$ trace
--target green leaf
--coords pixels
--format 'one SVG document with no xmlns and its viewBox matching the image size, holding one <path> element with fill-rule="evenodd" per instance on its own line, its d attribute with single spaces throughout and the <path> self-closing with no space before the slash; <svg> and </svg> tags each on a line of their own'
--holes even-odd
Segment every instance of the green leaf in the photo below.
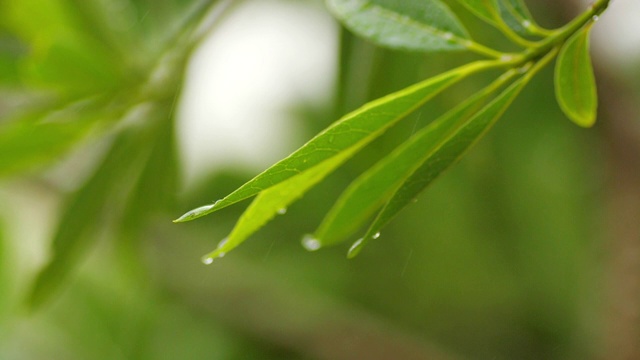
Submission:
<svg viewBox="0 0 640 360">
<path fill-rule="evenodd" d="M 576 124 L 583 127 L 590 127 L 595 123 L 597 107 L 597 97 L 595 80 L 589 52 L 589 34 L 592 23 L 590 23 L 566 41 L 561 50 L 556 63 L 555 74 L 555 91 L 557 100 L 564 113 Z"/>
<path fill-rule="evenodd" d="M 110 150 L 94 174 L 74 195 L 69 198 L 53 238 L 51 260 L 38 275 L 28 298 L 29 308 L 36 308 L 42 305 L 59 288 L 78 261 L 99 238 L 101 226 L 106 216 L 113 213 L 113 208 L 120 206 L 123 187 L 127 187 L 137 175 L 141 153 L 140 148 L 140 129 L 134 127 L 126 129 L 118 135 Z"/>
<path fill-rule="evenodd" d="M 401 145 L 397 149 L 359 177 L 347 188 L 324 219 L 315 234 L 315 239 L 323 246 L 334 244 L 343 240 L 359 228 L 374 212 L 378 208 L 383 205 L 404 182 L 428 159 L 448 141 L 451 135 L 483 106 L 488 97 L 515 75 L 515 69 L 506 73 L 493 83 L 464 102 L 443 115 L 421 131 L 417 133 Z"/>
<path fill-rule="evenodd" d="M 471 146 L 477 142 L 502 115 L 533 76 L 555 56 L 556 51 L 552 51 L 545 57 L 528 70 L 526 74 L 511 85 L 475 115 L 459 127 L 432 152 L 424 163 L 410 176 L 394 194 L 377 216 L 363 238 L 357 241 L 351 248 L 348 255 L 351 258 L 357 255 L 366 243 L 371 239 L 377 238 L 381 228 L 391 220 L 422 191 L 445 170 L 458 161 Z"/>
<path fill-rule="evenodd" d="M 458 0 L 459 3 L 464 6 L 473 13 L 480 18 L 490 24 L 496 25 L 499 20 L 499 7 L 498 0 Z"/>
<path fill-rule="evenodd" d="M 447 6 L 438 0 L 328 0 L 327 3 L 329 8 L 344 24 L 348 28 L 359 35 L 379 45 L 396 49 L 400 49 L 420 51 L 444 51 L 465 49 L 464 41 L 469 38 L 467 31 Z"/>
<path fill-rule="evenodd" d="M 380 135 L 388 128 L 447 87 L 476 72 L 498 66 L 500 62 L 480 61 L 457 68 L 371 102 L 348 114 L 323 131 L 288 157 L 280 161 L 224 198 L 214 203 L 189 211 L 174 222 L 181 222 L 193 220 L 255 195 L 290 178 L 319 166 L 327 170 L 318 172 L 318 176 L 324 177 L 333 167 L 323 163 L 335 157 L 343 161 Z"/>
</svg>

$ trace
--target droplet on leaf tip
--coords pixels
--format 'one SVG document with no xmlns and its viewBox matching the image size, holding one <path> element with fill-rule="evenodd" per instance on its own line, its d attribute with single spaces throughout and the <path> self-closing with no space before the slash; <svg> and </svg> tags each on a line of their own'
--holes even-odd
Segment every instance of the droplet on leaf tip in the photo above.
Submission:
<svg viewBox="0 0 640 360">
<path fill-rule="evenodd" d="M 212 264 L 214 259 L 213 258 L 209 256 L 206 256 L 202 258 L 202 262 L 206 265 L 208 265 Z"/>
<path fill-rule="evenodd" d="M 380 237 L 381 233 L 379 232 L 375 233 L 373 236 L 372 234 L 372 239 L 378 239 Z"/>
<path fill-rule="evenodd" d="M 347 258 L 351 259 L 358 255 L 360 252 L 363 246 L 364 238 L 360 238 L 352 244 L 352 245 L 348 251 L 347 256 Z"/>
<path fill-rule="evenodd" d="M 315 251 L 319 249 L 320 249 L 321 245 L 320 241 L 310 234 L 308 234 L 303 237 L 302 241 L 302 245 L 306 250 L 311 251 Z"/>
</svg>

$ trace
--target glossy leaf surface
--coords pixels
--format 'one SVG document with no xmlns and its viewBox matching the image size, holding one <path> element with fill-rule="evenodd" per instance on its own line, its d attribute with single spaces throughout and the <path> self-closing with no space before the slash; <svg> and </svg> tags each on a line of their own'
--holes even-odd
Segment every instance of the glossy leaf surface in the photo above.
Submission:
<svg viewBox="0 0 640 360">
<path fill-rule="evenodd" d="M 570 38 L 567 41 L 561 50 L 556 63 L 555 76 L 555 87 L 556 97 L 559 104 L 564 113 L 576 124 L 583 127 L 590 127 L 595 123 L 597 107 L 597 97 L 595 80 L 589 52 L 589 32 L 592 25 L 588 25 Z"/>
<path fill-rule="evenodd" d="M 476 62 L 447 72 L 371 102 L 343 117 L 286 158 L 277 163 L 224 198 L 212 204 L 201 207 L 188 212 L 175 221 L 182 222 L 192 220 L 218 210 L 259 193 L 286 180 L 318 166 L 325 167 L 324 162 L 335 157 L 341 158 L 345 154 L 353 154 L 380 135 L 388 128 L 431 98 L 452 84 L 473 73 L 494 66 L 495 62 Z M 325 176 L 329 172 L 318 172 L 318 176 Z M 327 166 L 326 170 L 334 168 Z"/>
<path fill-rule="evenodd" d="M 372 215 L 375 210 L 384 204 L 405 181 L 457 131 L 459 127 L 484 105 L 487 98 L 511 77 L 506 74 L 489 86 L 442 116 L 425 128 L 417 133 L 401 145 L 397 149 L 359 177 L 348 187 L 329 212 L 316 232 L 314 237 L 323 245 L 330 245 L 343 240 L 361 226 Z M 509 72 L 510 76 L 515 72 Z"/>
<path fill-rule="evenodd" d="M 465 48 L 461 41 L 469 38 L 467 31 L 447 6 L 438 0 L 407 0 L 403 1 L 389 0 L 328 0 L 327 4 L 331 11 L 351 30 L 357 34 L 379 45 L 391 48 L 420 51 L 436 51 L 461 50 Z"/>
</svg>

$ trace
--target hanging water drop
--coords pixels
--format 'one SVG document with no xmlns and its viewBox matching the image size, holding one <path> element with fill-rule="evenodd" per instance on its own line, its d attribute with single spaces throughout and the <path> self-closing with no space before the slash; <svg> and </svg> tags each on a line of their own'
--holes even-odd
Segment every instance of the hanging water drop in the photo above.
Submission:
<svg viewBox="0 0 640 360">
<path fill-rule="evenodd" d="M 178 219 L 174 220 L 174 222 L 182 222 L 194 219 L 203 215 L 210 210 L 215 206 L 215 202 L 214 204 L 205 205 L 189 211 L 178 218 Z"/>
<path fill-rule="evenodd" d="M 378 239 L 380 236 L 381 235 L 380 232 L 375 233 L 373 236 L 372 234 L 372 239 Z"/>
<path fill-rule="evenodd" d="M 351 259 L 358 255 L 361 250 L 363 246 L 364 238 L 361 238 L 354 242 L 348 251 L 347 256 L 347 258 Z"/>
<path fill-rule="evenodd" d="M 311 251 L 315 251 L 321 248 L 321 242 L 312 235 L 308 234 L 303 237 L 302 241 L 302 245 L 306 250 Z"/>
<path fill-rule="evenodd" d="M 205 265 L 208 265 L 212 264 L 214 259 L 211 257 L 207 256 L 203 258 L 202 261 Z"/>
<path fill-rule="evenodd" d="M 222 248 L 227 242 L 228 241 L 228 237 L 226 237 L 220 241 L 217 246 L 218 249 Z"/>
<path fill-rule="evenodd" d="M 598 15 L 594 15 L 592 18 L 593 21 L 595 22 L 599 20 L 599 16 Z"/>
<path fill-rule="evenodd" d="M 278 215 L 282 215 L 286 214 L 287 210 L 287 208 L 282 208 L 278 210 L 277 209 L 277 213 Z"/>
</svg>

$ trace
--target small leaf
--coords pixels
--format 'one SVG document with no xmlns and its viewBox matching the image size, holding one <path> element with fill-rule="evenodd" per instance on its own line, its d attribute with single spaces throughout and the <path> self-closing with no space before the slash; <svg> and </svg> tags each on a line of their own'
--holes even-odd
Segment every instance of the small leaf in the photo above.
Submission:
<svg viewBox="0 0 640 360">
<path fill-rule="evenodd" d="M 467 31 L 447 6 L 438 0 L 328 0 L 327 4 L 331 11 L 351 30 L 361 36 L 379 45 L 392 48 L 419 51 L 438 51 L 461 50 L 465 48 L 463 41 L 469 38 Z"/>
<path fill-rule="evenodd" d="M 555 89 L 557 101 L 565 114 L 576 124 L 583 127 L 590 127 L 595 123 L 597 107 L 597 97 L 595 79 L 589 53 L 589 34 L 592 22 L 566 41 L 561 50 L 556 63 L 555 74 Z"/>
<path fill-rule="evenodd" d="M 404 182 L 436 151 L 445 143 L 454 132 L 481 108 L 489 96 L 515 75 L 515 71 L 511 70 L 493 83 L 464 102 L 448 112 L 417 133 L 401 145 L 394 151 L 356 179 L 344 192 L 333 207 L 325 217 L 315 234 L 315 238 L 324 246 L 334 244 L 341 241 L 360 227 L 373 213 L 376 209 L 383 205 Z"/>
<path fill-rule="evenodd" d="M 466 151 L 485 134 L 491 126 L 496 122 L 514 100 L 530 79 L 556 55 L 557 51 L 553 50 L 529 69 L 526 74 L 511 85 L 458 129 L 407 179 L 379 213 L 369 228 L 362 241 L 358 241 L 349 251 L 349 257 L 354 257 L 361 251 L 362 247 L 406 206 L 435 179 L 450 166 L 459 160 Z"/>
<path fill-rule="evenodd" d="M 388 128 L 446 88 L 467 76 L 476 72 L 497 66 L 498 63 L 490 61 L 480 61 L 457 68 L 371 102 L 341 118 L 286 158 L 280 161 L 224 198 L 210 205 L 203 206 L 188 212 L 179 218 L 175 222 L 189 221 L 198 218 L 255 195 L 292 177 L 296 176 L 317 166 L 325 166 L 324 162 L 334 157 L 340 157 L 344 154 L 351 155 L 379 136 Z M 327 173 L 319 172 L 324 177 Z M 326 169 L 332 168 L 327 165 Z"/>
</svg>

